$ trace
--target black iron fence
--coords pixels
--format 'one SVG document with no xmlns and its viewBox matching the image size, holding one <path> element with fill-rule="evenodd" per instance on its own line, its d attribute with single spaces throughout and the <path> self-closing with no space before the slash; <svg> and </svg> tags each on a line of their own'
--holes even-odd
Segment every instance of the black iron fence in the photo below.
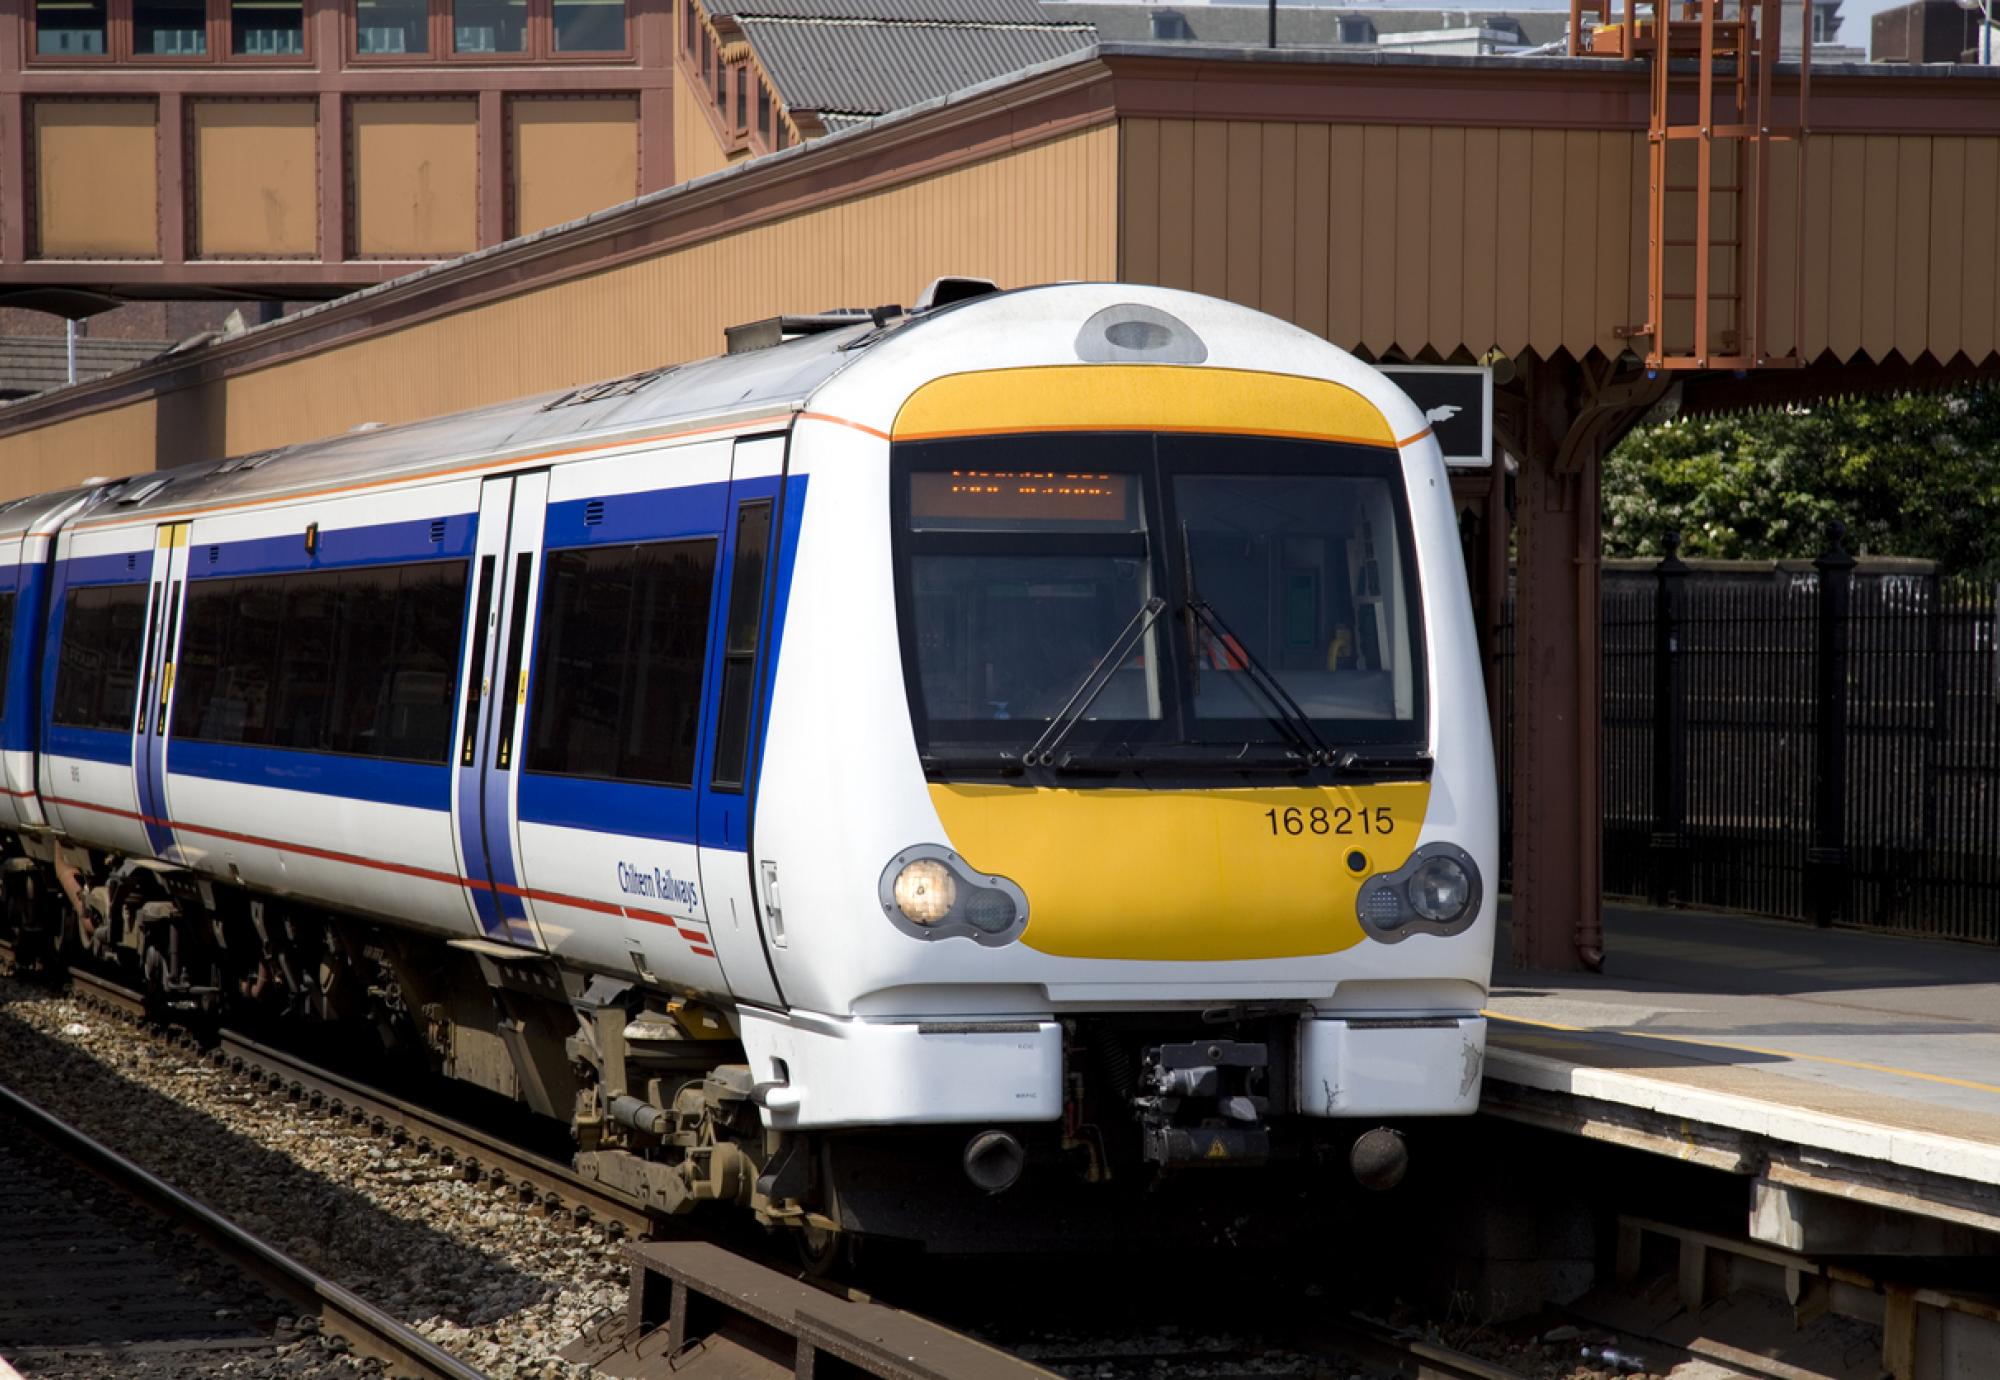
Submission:
<svg viewBox="0 0 2000 1380">
<path fill-rule="evenodd" d="M 1654 900 L 2000 944 L 2000 586 L 1938 573 L 1928 562 L 1850 558 L 1837 540 L 1813 562 L 1606 562 L 1602 584 L 1604 878 L 1607 891 Z M 1511 674 L 1502 677 L 1501 722 L 1511 726 Z M 1510 776 L 1509 731 L 1500 744 L 1503 788 Z M 1512 621 L 1498 638 L 1502 657 L 1511 664 Z"/>
</svg>

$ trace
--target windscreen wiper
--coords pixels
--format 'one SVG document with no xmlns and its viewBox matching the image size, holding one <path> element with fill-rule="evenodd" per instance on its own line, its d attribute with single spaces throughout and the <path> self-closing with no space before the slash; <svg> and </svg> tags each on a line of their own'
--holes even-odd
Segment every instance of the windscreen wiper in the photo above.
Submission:
<svg viewBox="0 0 2000 1380">
<path fill-rule="evenodd" d="M 1371 750 L 1348 748 L 1337 753 L 1331 765 L 1342 774 L 1398 778 L 1430 779 L 1434 768 L 1434 758 L 1427 750 Z"/>
<path fill-rule="evenodd" d="M 1154 594 L 1137 610 L 1108 648 L 1096 661 L 1069 700 L 1051 719 L 1043 732 L 1022 757 L 1026 765 L 1054 766 L 1055 753 L 1103 690 L 1134 647 L 1146 634 L 1166 606 L 1165 600 Z"/>
<path fill-rule="evenodd" d="M 1217 611 L 1198 593 L 1187 524 L 1183 520 L 1180 530 L 1184 580 L 1184 614 L 1189 620 L 1189 653 L 1193 667 L 1195 693 L 1199 693 L 1199 646 L 1192 627 L 1197 621 L 1243 662 L 1246 679 L 1276 712 L 1269 721 L 1292 743 L 1310 765 L 1324 765 L 1333 760 L 1333 752 L 1318 735 L 1309 718 L 1288 691 L 1225 623 Z"/>
</svg>

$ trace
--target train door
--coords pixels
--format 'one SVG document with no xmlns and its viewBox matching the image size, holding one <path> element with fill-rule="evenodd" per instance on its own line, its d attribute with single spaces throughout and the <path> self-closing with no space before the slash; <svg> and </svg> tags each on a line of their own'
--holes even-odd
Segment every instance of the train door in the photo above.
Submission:
<svg viewBox="0 0 2000 1380">
<path fill-rule="evenodd" d="M 16 673 L 15 666 L 27 664 L 30 636 L 15 637 L 16 625 L 24 610 L 22 586 L 28 572 L 23 556 L 28 541 L 18 538 L 0 541 L 0 820 L 13 825 L 39 823 L 28 814 L 34 803 L 32 697 L 26 692 L 25 673 Z"/>
<path fill-rule="evenodd" d="M 701 876 L 713 943 L 733 994 L 742 999 L 777 1006 L 783 1004 L 770 960 L 750 870 L 750 838 L 761 721 L 761 649 L 766 647 L 772 591 L 778 498 L 783 478 L 786 440 L 780 436 L 743 439 L 735 443 L 719 570 L 722 578 L 711 627 L 705 702 L 713 707 L 698 814 Z"/>
<path fill-rule="evenodd" d="M 551 950 L 582 964 L 632 972 L 642 980 L 718 992 L 725 984 L 708 928 L 715 915 L 701 885 L 697 830 L 707 725 L 703 694 L 720 575 L 732 442 L 710 440 L 562 465 L 552 471 L 540 527 L 541 586 L 517 618 L 526 700 L 516 732 L 512 836 L 527 906 Z M 517 503 L 515 561 L 528 554 Z"/>
<path fill-rule="evenodd" d="M 486 938 L 539 949 L 545 947 L 522 884 L 512 822 L 518 775 L 519 719 L 526 692 L 526 650 L 549 477 L 545 471 L 486 480 L 482 487 L 475 548 L 461 721 L 456 751 L 457 780 L 453 798 L 453 828 L 473 916 Z"/>
<path fill-rule="evenodd" d="M 161 858 L 171 858 L 174 839 L 165 792 L 166 777 L 165 754 L 167 722 L 187 567 L 189 522 L 162 524 L 157 528 L 155 554 L 147 600 L 148 611 L 138 701 L 134 715 L 133 766 L 139 812 L 152 853 Z"/>
<path fill-rule="evenodd" d="M 7 683 L 0 709 L 4 721 L 3 786 L 11 800 L 15 820 L 24 827 L 39 828 L 48 823 L 38 785 L 43 686 L 42 675 L 44 646 L 41 634 L 48 624 L 55 551 L 59 529 L 87 500 L 81 496 L 42 513 L 22 536 L 11 561 L 16 582 L 7 626 L 12 632 L 0 661 L 6 667 Z"/>
</svg>

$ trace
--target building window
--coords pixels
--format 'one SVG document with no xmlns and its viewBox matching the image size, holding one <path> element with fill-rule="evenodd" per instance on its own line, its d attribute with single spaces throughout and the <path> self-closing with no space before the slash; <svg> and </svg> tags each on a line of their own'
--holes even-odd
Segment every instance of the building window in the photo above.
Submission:
<svg viewBox="0 0 2000 1380">
<path fill-rule="evenodd" d="M 181 57 L 199 57 L 207 54 L 206 7 L 202 0 L 132 0 L 132 43 L 134 56 Z"/>
<path fill-rule="evenodd" d="M 510 54 L 527 52 L 527 0 L 453 0 L 453 51 L 462 54 Z"/>
<path fill-rule="evenodd" d="M 356 8 L 356 50 L 358 54 L 372 56 L 424 55 L 429 52 L 427 0 L 358 0 Z"/>
<path fill-rule="evenodd" d="M 303 57 L 305 52 L 304 0 L 230 0 L 231 33 L 230 52 L 235 55 L 254 57 Z"/>
<path fill-rule="evenodd" d="M 760 80 L 757 84 L 757 127 L 760 133 L 772 147 L 776 146 L 771 95 L 768 85 Z"/>
<path fill-rule="evenodd" d="M 623 52 L 626 48 L 626 0 L 553 0 L 554 47 L 557 52 Z"/>
<path fill-rule="evenodd" d="M 37 0 L 33 11 L 35 19 L 35 55 L 43 57 L 101 57 L 106 55 L 106 0 Z"/>
</svg>

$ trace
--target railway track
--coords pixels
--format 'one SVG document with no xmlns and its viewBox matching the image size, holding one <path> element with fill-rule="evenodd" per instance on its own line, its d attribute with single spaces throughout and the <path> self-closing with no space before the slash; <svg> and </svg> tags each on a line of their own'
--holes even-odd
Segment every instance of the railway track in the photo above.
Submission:
<svg viewBox="0 0 2000 1380">
<path fill-rule="evenodd" d="M 222 1029 L 206 1056 L 218 1066 L 311 1115 L 331 1117 L 399 1144 L 411 1144 L 455 1165 L 468 1179 L 513 1186 L 521 1200 L 644 1242 L 661 1222 L 643 1206 L 575 1173 L 566 1165 L 233 1030 Z M 730 1318 L 729 1299 L 752 1300 L 749 1311 L 722 1325 L 718 1339 L 704 1342 L 681 1326 L 676 1347 L 732 1351 L 742 1334 L 789 1337 L 779 1349 L 817 1347 L 837 1354 L 853 1368 L 841 1373 L 900 1378 L 927 1374 L 886 1353 L 864 1334 L 883 1328 L 964 1341 L 963 1335 L 924 1318 L 879 1306 L 850 1314 L 795 1307 L 777 1315 L 753 1303 L 806 1290 L 823 1296 L 825 1288 L 709 1243 L 675 1242 L 674 1270 L 688 1296 L 708 1299 L 703 1318 Z M 1301 1356 L 1338 1354 L 1382 1374 L 1413 1380 L 1522 1380 L 1518 1373 L 1358 1315 L 1316 1318 L 1306 1326 L 1278 1326 Z M 1054 1377 L 1062 1368 L 1089 1374 L 1103 1366 L 1142 1365 L 1134 1374 L 1175 1374 L 1180 1360 L 1204 1376 L 1218 1375 L 1216 1354 L 1142 1357 L 1126 1350 L 1085 1348 L 1074 1354 L 1046 1355 L 1035 1364 L 989 1351 L 980 1358 L 981 1374 Z M 142 994 L 91 971 L 78 969 L 67 975 L 73 996 L 136 1022 L 152 1017 Z M 631 1363 L 666 1344 L 670 1330 L 661 1321 L 609 1325 L 592 1351 L 606 1358 L 605 1375 L 642 1374 L 611 1354 L 621 1333 L 636 1348 Z M 381 1355 L 372 1327 L 356 1322 L 351 1336 L 339 1305 L 347 1301 L 401 1328 L 347 1291 L 315 1276 L 316 1283 L 338 1291 L 333 1307 L 315 1291 L 305 1302 L 359 1350 Z M 634 1295 L 646 1289 L 641 1275 L 662 1269 L 652 1246 L 633 1246 Z M 411 1370 L 413 1374 L 477 1375 L 432 1346 L 456 1371 Z M 842 1317 L 857 1335 L 842 1340 L 831 1319 Z M 0 967 L 12 956 L 0 942 Z M 769 1374 L 792 1374 L 789 1362 Z M 285 1297 L 302 1297 L 272 1282 Z M 177 1192 L 153 1179 L 159 1191 Z"/>
<path fill-rule="evenodd" d="M 487 1380 L 483 1373 L 447 1353 L 393 1317 L 281 1251 L 4 1085 L 0 1085 L 0 1113 L 68 1160 L 159 1215 L 173 1227 L 190 1232 L 223 1259 L 300 1310 L 318 1316 L 322 1329 L 346 1340 L 357 1353 L 381 1360 L 393 1374 L 424 1380 Z M 181 1331 L 170 1323 L 193 1324 L 197 1343 L 215 1344 L 214 1309 L 204 1318 L 176 1319 L 180 1300 L 166 1282 L 152 1280 L 141 1270 L 137 1281 L 119 1281 L 152 1316 L 149 1328 Z M 46 1324 L 53 1303 L 45 1299 L 36 1315 Z M 93 1230 L 89 1217 L 77 1219 L 79 1230 Z M 88 1248 L 89 1238 L 74 1242 L 75 1248 Z M 120 1274 L 127 1268 L 121 1259 L 113 1269 Z"/>
<path fill-rule="evenodd" d="M 468 1179 L 482 1179 L 497 1187 L 512 1184 L 523 1201 L 537 1202 L 550 1212 L 567 1211 L 580 1222 L 597 1221 L 615 1233 L 645 1235 L 656 1220 L 639 1202 L 576 1174 L 570 1167 L 427 1108 L 319 1066 L 239 1032 L 223 1028 L 207 1057 L 233 1074 L 260 1082 L 268 1093 L 372 1131 L 398 1144 L 409 1142 L 459 1167 Z M 143 995 L 88 970 L 72 970 L 69 983 L 79 996 L 127 1016 L 144 1019 L 148 1014 Z"/>
</svg>

